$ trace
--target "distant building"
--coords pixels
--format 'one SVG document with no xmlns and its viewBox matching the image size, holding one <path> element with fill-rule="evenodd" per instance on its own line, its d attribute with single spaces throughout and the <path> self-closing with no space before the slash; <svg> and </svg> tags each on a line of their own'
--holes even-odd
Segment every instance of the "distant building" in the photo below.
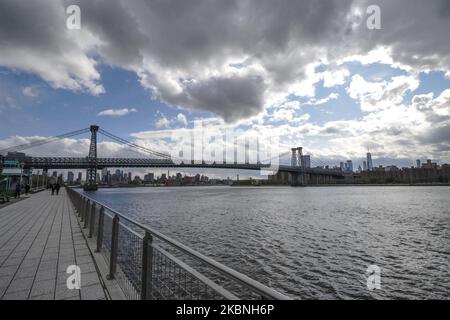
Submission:
<svg viewBox="0 0 450 320">
<path fill-rule="evenodd" d="M 144 182 L 149 183 L 153 183 L 154 179 L 154 173 L 149 173 L 145 175 L 144 176 Z"/>
<path fill-rule="evenodd" d="M 363 171 L 367 171 L 367 161 L 363 161 Z"/>
<path fill-rule="evenodd" d="M 304 164 L 305 168 L 311 168 L 311 159 L 310 155 L 305 155 L 303 156 Z"/>
<path fill-rule="evenodd" d="M 74 182 L 74 173 L 71 171 L 69 171 L 67 175 L 67 181 L 70 185 L 71 184 Z"/>
<path fill-rule="evenodd" d="M 426 163 L 422 164 L 422 168 L 429 169 L 433 169 L 437 168 L 437 164 L 436 162 L 432 162 L 429 158 Z"/>
<path fill-rule="evenodd" d="M 422 160 L 418 159 L 416 161 L 416 168 L 420 168 L 421 166 L 421 161 Z"/>
<path fill-rule="evenodd" d="M 102 183 L 107 183 L 108 170 L 107 168 L 103 168 L 101 172 L 101 179 Z"/>
<path fill-rule="evenodd" d="M 347 160 L 345 166 L 346 171 L 345 169 L 345 171 L 349 172 L 353 172 L 353 165 L 352 160 Z"/>
<path fill-rule="evenodd" d="M 373 170 L 373 166 L 372 157 L 370 152 L 368 152 L 367 155 L 367 168 L 370 172 L 371 171 Z"/>
</svg>

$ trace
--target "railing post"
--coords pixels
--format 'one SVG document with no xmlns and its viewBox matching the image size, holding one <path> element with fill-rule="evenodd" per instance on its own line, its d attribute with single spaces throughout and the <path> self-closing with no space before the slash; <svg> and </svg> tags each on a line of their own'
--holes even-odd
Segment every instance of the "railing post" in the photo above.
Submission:
<svg viewBox="0 0 450 320">
<path fill-rule="evenodd" d="M 81 195 L 80 197 L 81 201 L 80 210 L 78 212 L 78 217 L 80 217 L 80 222 L 81 220 L 82 214 L 84 210 L 85 202 L 84 198 Z"/>
<path fill-rule="evenodd" d="M 94 203 L 92 203 L 90 214 L 89 229 L 89 231 L 88 238 L 92 238 L 94 232 L 95 220 L 95 212 L 96 204 Z"/>
<path fill-rule="evenodd" d="M 84 216 L 82 221 L 84 222 L 83 227 L 83 229 L 87 228 L 89 216 L 90 206 L 91 206 L 91 202 L 92 201 L 88 200 L 84 211 Z"/>
<path fill-rule="evenodd" d="M 119 218 L 117 214 L 115 214 L 112 221 L 112 231 L 111 240 L 110 261 L 110 266 L 109 264 L 110 270 L 108 276 L 107 274 L 107 279 L 109 280 L 114 279 L 114 275 L 116 271 L 117 255 L 118 246 L 119 226 Z"/>
<path fill-rule="evenodd" d="M 103 237 L 103 231 L 104 213 L 104 208 L 102 205 L 99 212 L 99 215 L 98 229 L 97 236 L 97 247 L 95 251 L 96 252 L 100 252 L 102 247 Z"/>
<path fill-rule="evenodd" d="M 149 300 L 152 296 L 152 277 L 153 255 L 153 247 L 152 243 L 153 239 L 151 234 L 147 230 L 143 239 L 142 264 L 141 292 L 141 300 Z"/>
</svg>

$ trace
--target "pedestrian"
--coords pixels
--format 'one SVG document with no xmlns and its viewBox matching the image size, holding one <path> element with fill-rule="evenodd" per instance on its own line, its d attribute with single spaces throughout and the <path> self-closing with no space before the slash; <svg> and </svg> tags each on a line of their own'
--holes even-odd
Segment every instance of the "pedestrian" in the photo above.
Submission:
<svg viewBox="0 0 450 320">
<path fill-rule="evenodd" d="M 55 189 L 55 184 L 53 183 L 50 185 L 51 189 L 51 195 L 54 195 Z"/>
<path fill-rule="evenodd" d="M 55 186 L 57 196 L 59 194 L 60 186 L 61 185 L 57 182 Z"/>
<path fill-rule="evenodd" d="M 21 185 L 18 181 L 18 183 L 16 183 L 15 192 L 15 198 L 20 198 L 21 189 Z"/>
<path fill-rule="evenodd" d="M 25 193 L 27 196 L 30 190 L 30 186 L 31 185 L 27 184 L 25 186 Z"/>
</svg>

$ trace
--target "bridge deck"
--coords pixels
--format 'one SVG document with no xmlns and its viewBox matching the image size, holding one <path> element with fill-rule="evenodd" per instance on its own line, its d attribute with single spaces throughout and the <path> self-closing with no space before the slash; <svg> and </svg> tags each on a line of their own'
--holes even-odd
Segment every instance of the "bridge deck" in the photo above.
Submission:
<svg viewBox="0 0 450 320">
<path fill-rule="evenodd" d="M 27 199 L 0 209 L 0 299 L 44 299 L 48 300 L 59 299 L 106 299 L 107 295 L 102 285 L 91 254 L 65 190 L 61 188 L 59 196 L 51 196 L 47 190 L 33 195 Z M 81 290 L 68 290 L 66 283 L 68 276 L 66 270 L 69 265 L 78 265 L 81 270 Z"/>
</svg>

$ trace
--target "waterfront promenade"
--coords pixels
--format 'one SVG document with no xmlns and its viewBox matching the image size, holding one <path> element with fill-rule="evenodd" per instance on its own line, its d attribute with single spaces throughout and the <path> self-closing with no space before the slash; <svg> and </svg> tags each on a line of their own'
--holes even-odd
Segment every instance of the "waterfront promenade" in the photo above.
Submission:
<svg viewBox="0 0 450 320">
<path fill-rule="evenodd" d="M 63 187 L 58 196 L 51 196 L 49 191 L 45 191 L 35 194 L 24 200 L 9 205 L 0 209 L 0 299 L 6 300 L 11 299 L 43 299 L 47 300 L 72 299 L 95 299 L 108 299 L 109 295 L 98 272 L 90 251 L 78 222 L 71 203 Z M 73 289 L 68 289 L 66 282 L 70 275 L 66 272 L 68 265 L 78 265 L 81 270 L 81 290 Z"/>
</svg>

